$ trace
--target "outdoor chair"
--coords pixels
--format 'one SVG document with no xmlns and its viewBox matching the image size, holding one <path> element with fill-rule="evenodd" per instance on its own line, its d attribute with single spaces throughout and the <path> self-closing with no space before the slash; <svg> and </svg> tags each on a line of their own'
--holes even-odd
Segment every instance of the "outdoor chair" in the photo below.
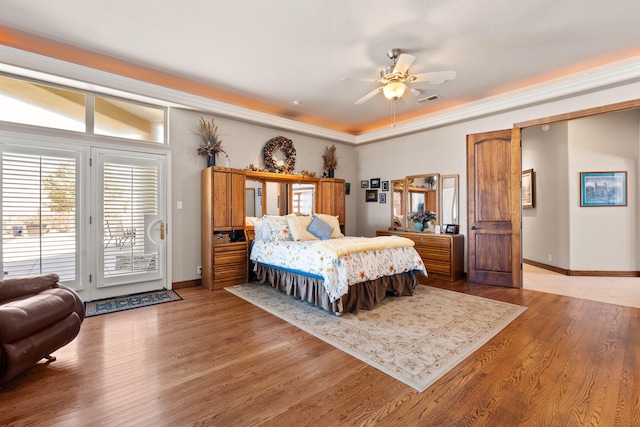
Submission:
<svg viewBox="0 0 640 427">
<path fill-rule="evenodd" d="M 135 228 L 124 228 L 122 220 L 112 220 L 105 220 L 107 230 L 108 234 L 108 238 L 105 244 L 105 248 L 108 247 L 111 242 L 113 242 L 114 246 L 120 248 L 124 247 L 129 242 L 131 246 L 135 245 L 136 232 Z"/>
</svg>

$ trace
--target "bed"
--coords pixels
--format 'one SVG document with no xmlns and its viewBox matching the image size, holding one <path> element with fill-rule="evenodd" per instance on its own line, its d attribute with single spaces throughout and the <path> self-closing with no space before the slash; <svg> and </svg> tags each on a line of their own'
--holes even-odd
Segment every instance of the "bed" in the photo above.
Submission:
<svg viewBox="0 0 640 427">
<path fill-rule="evenodd" d="M 417 283 L 417 274 L 427 275 L 425 267 L 411 240 L 396 236 L 385 236 L 372 238 L 344 237 L 335 226 L 333 218 L 321 217 L 330 225 L 331 233 L 319 234 L 323 239 L 307 231 L 313 229 L 312 224 L 307 225 L 312 219 L 288 215 L 284 217 L 265 217 L 262 224 L 254 220 L 255 238 L 252 244 L 250 258 L 253 263 L 253 270 L 259 282 L 270 285 L 279 290 L 337 314 L 345 312 L 356 312 L 360 309 L 371 309 L 387 295 L 411 296 Z"/>
</svg>

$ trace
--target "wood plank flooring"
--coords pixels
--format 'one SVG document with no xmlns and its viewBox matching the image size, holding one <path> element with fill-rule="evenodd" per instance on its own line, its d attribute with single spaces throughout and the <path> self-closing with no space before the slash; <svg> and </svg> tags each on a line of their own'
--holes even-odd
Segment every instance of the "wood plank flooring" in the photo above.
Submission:
<svg viewBox="0 0 640 427">
<path fill-rule="evenodd" d="M 468 426 L 640 426 L 640 309 L 539 292 L 432 280 L 431 285 L 526 306 L 528 310 L 494 338 L 432 386 L 421 393 L 225 291 L 208 291 L 200 287 L 178 289 L 184 300 L 86 319 L 77 340 L 55 353 L 59 360 L 48 365 L 41 363 L 0 390 L 0 425 L 71 426 L 183 426 L 200 425 L 223 426 Z"/>
</svg>

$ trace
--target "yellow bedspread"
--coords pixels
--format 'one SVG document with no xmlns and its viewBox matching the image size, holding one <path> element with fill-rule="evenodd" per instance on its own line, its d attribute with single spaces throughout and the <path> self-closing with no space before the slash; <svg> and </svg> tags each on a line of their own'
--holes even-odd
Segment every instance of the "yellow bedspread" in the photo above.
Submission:
<svg viewBox="0 0 640 427">
<path fill-rule="evenodd" d="M 315 242 L 314 246 L 318 246 L 322 249 L 330 252 L 337 257 L 341 257 L 345 255 L 357 252 L 403 247 L 410 247 L 415 245 L 414 241 L 400 236 L 380 236 L 372 238 L 360 237 L 352 237 L 326 240 Z"/>
</svg>

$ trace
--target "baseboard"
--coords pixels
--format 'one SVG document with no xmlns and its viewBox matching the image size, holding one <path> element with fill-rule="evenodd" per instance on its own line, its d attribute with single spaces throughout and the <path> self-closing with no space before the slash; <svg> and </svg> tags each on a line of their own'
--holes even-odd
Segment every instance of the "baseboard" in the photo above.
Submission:
<svg viewBox="0 0 640 427">
<path fill-rule="evenodd" d="M 570 276 L 586 276 L 609 277 L 640 277 L 640 271 L 590 271 L 574 270 L 570 270 L 569 273 Z"/>
<path fill-rule="evenodd" d="M 640 271 L 602 271 L 592 270 L 594 271 L 586 270 L 568 270 L 531 260 L 523 259 L 524 263 L 540 268 L 569 276 L 583 276 L 606 277 L 640 277 Z"/>
<path fill-rule="evenodd" d="M 569 275 L 569 270 L 553 266 L 535 261 L 530 260 L 526 259 L 523 259 L 523 263 L 525 263 L 536 267 L 555 272 L 560 274 Z"/>
<path fill-rule="evenodd" d="M 201 280 L 199 279 L 195 279 L 193 280 L 184 281 L 178 282 L 173 282 L 172 285 L 172 289 L 179 289 L 198 286 L 201 286 Z"/>
</svg>

